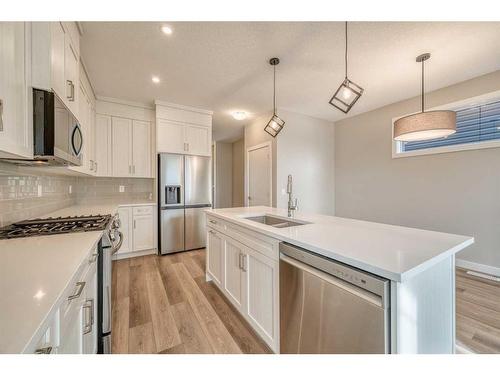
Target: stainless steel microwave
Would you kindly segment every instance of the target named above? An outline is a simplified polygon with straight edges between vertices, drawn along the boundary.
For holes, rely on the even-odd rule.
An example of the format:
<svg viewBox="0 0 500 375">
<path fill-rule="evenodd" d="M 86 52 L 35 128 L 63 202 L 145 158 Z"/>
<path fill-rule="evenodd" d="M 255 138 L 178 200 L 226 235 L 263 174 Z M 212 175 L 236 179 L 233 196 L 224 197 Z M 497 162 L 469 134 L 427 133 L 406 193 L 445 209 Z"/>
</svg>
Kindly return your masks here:
<svg viewBox="0 0 500 375">
<path fill-rule="evenodd" d="M 82 163 L 82 156 L 83 136 L 80 125 L 77 119 L 58 97 L 54 92 L 35 89 L 33 89 L 33 126 L 34 148 L 34 161 L 42 162 L 53 165 L 72 166 L 80 166 Z"/>
</svg>

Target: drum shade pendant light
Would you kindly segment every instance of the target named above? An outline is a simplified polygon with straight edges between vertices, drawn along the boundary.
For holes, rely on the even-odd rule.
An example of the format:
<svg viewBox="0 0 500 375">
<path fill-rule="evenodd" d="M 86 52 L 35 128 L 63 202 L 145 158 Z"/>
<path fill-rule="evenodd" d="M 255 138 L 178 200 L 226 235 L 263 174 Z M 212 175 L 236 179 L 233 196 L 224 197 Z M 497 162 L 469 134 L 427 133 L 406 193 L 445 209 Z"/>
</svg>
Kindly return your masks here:
<svg viewBox="0 0 500 375">
<path fill-rule="evenodd" d="M 264 130 L 273 137 L 276 137 L 282 129 L 285 123 L 282 119 L 277 116 L 276 109 L 276 65 L 279 65 L 280 59 L 275 57 L 270 59 L 269 63 L 273 66 L 274 70 L 273 77 L 273 115 L 267 124 Z"/>
<path fill-rule="evenodd" d="M 449 136 L 456 132 L 456 115 L 455 111 L 443 110 L 424 112 L 424 62 L 432 56 L 428 53 L 417 56 L 416 61 L 421 63 L 422 68 L 421 87 L 421 112 L 419 113 L 403 117 L 397 120 L 394 124 L 394 140 L 399 141 L 418 141 L 435 139 Z"/>
<path fill-rule="evenodd" d="M 353 106 L 363 93 L 364 89 L 350 80 L 349 81 L 347 72 L 348 56 L 348 51 L 347 28 L 347 22 L 345 22 L 345 79 L 336 91 L 333 96 L 330 100 L 329 103 L 338 109 L 347 114 Z"/>
</svg>

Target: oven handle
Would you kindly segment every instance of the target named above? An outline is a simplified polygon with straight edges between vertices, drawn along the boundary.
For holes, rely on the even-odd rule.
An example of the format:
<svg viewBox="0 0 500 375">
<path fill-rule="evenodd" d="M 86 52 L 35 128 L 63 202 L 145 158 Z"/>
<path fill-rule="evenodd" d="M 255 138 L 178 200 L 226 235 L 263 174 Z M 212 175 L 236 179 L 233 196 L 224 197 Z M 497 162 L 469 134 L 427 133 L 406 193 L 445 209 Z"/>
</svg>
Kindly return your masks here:
<svg viewBox="0 0 500 375">
<path fill-rule="evenodd" d="M 119 241 L 117 245 L 114 244 L 112 240 L 112 255 L 116 253 L 121 247 L 124 239 L 122 232 L 118 231 L 116 231 L 119 237 Z"/>
</svg>

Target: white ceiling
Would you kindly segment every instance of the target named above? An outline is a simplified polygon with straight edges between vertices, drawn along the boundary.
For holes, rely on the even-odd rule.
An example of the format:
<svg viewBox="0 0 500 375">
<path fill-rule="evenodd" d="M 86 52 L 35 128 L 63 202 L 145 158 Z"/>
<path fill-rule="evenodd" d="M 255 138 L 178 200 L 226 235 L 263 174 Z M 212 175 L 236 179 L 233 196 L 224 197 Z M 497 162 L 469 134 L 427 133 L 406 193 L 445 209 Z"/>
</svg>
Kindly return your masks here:
<svg viewBox="0 0 500 375">
<path fill-rule="evenodd" d="M 160 32 L 160 23 L 146 22 L 83 22 L 82 55 L 97 95 L 112 97 L 151 104 L 155 99 L 214 110 L 214 139 L 219 140 L 237 139 L 241 134 L 243 126 L 254 117 L 272 109 L 272 68 L 268 63 L 269 57 L 278 56 L 281 61 L 277 71 L 278 107 L 332 121 L 341 119 L 347 116 L 328 104 L 329 99 L 344 77 L 344 24 L 337 22 L 182 22 L 167 23 L 173 27 L 173 35 L 167 36 Z M 430 91 L 500 69 L 500 23 L 463 22 L 455 23 L 406 22 L 357 22 L 349 24 L 349 77 L 366 90 L 351 112 L 350 116 L 418 95 L 420 90 L 420 67 L 415 61 L 416 55 L 429 51 L 433 56 L 426 66 L 426 91 Z M 243 110 L 253 114 L 247 121 L 236 121 L 229 115 L 232 110 Z M 160 76 L 161 82 L 158 86 L 151 82 L 151 75 Z"/>
</svg>

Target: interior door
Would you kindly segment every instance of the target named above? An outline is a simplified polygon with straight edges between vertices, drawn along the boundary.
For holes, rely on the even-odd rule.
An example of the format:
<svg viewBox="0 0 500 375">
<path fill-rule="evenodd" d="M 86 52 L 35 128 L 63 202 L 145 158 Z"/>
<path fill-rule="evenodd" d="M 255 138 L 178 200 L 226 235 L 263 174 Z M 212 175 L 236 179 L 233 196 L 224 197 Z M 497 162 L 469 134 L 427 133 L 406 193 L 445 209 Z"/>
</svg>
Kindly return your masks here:
<svg viewBox="0 0 500 375">
<path fill-rule="evenodd" d="M 248 149 L 248 195 L 247 200 L 248 206 L 272 206 L 271 197 L 271 154 L 270 145 L 267 144 L 257 148 Z"/>
<path fill-rule="evenodd" d="M 131 176 L 132 155 L 131 153 L 132 147 L 131 130 L 132 120 L 118 117 L 112 117 L 112 153 L 113 177 L 127 177 Z"/>
<path fill-rule="evenodd" d="M 134 175 L 137 177 L 151 177 L 151 146 L 150 124 L 149 122 L 133 120 L 132 129 L 133 151 L 132 150 L 133 157 Z"/>
<path fill-rule="evenodd" d="M 209 157 L 195 156 L 185 156 L 185 206 L 202 205 L 208 206 L 211 202 L 211 170 L 210 159 Z"/>
</svg>

